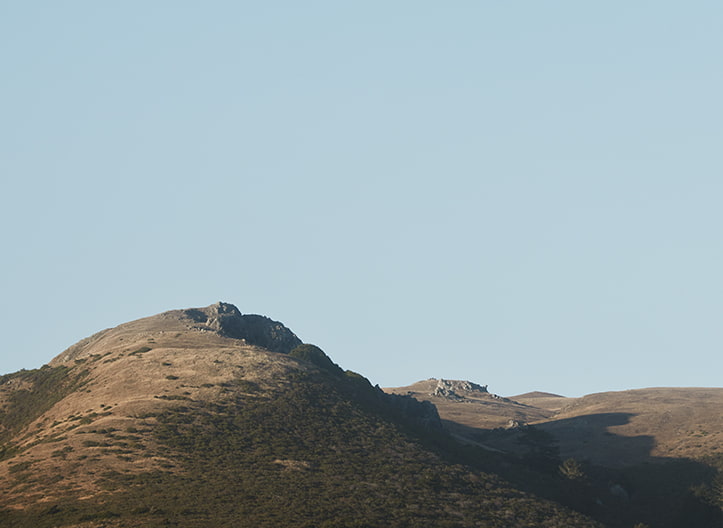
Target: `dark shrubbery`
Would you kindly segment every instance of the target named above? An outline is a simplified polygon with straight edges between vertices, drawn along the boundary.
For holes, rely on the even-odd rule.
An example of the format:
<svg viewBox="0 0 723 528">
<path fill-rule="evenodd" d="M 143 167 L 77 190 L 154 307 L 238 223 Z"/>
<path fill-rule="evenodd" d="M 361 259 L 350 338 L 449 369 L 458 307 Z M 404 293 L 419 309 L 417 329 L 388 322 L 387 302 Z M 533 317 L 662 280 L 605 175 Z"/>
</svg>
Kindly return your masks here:
<svg viewBox="0 0 723 528">
<path fill-rule="evenodd" d="M 320 348 L 310 344 L 303 344 L 292 349 L 289 355 L 293 357 L 307 361 L 326 371 L 339 376 L 343 375 L 344 371 L 329 358 Z"/>
</svg>

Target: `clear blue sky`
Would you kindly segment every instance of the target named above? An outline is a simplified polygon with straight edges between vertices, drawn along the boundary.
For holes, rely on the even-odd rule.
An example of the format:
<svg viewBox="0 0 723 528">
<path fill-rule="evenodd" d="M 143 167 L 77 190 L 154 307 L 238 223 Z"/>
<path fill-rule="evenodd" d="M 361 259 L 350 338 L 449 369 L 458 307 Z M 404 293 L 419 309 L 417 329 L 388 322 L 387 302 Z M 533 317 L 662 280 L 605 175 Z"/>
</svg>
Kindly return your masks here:
<svg viewBox="0 0 723 528">
<path fill-rule="evenodd" d="M 0 291 L 1 373 L 39 367 L 73 343 L 103 328 L 170 309 L 207 305 L 222 300 L 284 322 L 303 340 L 319 345 L 338 363 L 384 386 L 399 386 L 430 377 L 470 379 L 503 396 L 539 389 L 568 395 L 651 386 L 721 386 L 723 369 L 723 6 L 719 1 L 688 2 L 471 1 L 449 2 L 193 2 L 176 0 L 147 2 L 1 2 L 0 7 Z"/>
</svg>

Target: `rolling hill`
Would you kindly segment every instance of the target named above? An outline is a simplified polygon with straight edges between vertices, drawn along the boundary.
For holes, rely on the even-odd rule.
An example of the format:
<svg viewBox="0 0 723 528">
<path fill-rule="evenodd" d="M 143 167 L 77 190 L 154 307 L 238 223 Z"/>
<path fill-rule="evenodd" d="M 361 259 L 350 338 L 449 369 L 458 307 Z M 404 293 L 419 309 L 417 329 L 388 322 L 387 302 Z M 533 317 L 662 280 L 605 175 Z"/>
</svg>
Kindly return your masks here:
<svg viewBox="0 0 723 528">
<path fill-rule="evenodd" d="M 461 442 L 528 461 L 531 465 L 564 471 L 563 462 L 567 461 L 579 470 L 578 491 L 587 488 L 588 498 L 605 505 L 605 488 L 619 499 L 608 497 L 607 503 L 617 505 L 595 514 L 597 518 L 611 525 L 623 525 L 636 519 L 644 519 L 653 526 L 723 526 L 723 388 L 653 388 L 592 394 L 579 398 L 568 398 L 552 393 L 532 392 L 506 398 L 489 393 L 486 387 L 467 381 L 431 378 L 408 386 L 384 389 L 389 393 L 410 396 L 435 405 L 446 428 Z M 591 512 L 595 508 L 580 506 L 581 510 Z"/>
</svg>

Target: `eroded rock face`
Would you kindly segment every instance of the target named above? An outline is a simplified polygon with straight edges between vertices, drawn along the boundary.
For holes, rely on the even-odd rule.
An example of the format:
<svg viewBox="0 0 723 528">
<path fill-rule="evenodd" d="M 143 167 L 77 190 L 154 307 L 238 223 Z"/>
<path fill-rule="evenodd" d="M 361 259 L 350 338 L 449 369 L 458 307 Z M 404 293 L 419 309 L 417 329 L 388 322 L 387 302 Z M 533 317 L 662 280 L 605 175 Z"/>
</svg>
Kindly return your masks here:
<svg viewBox="0 0 723 528">
<path fill-rule="evenodd" d="M 189 318 L 201 323 L 206 327 L 226 337 L 245 340 L 248 344 L 256 345 L 275 352 L 288 353 L 294 348 L 302 344 L 301 340 L 292 332 L 281 323 L 264 316 L 251 314 L 244 315 L 232 304 L 220 302 L 206 308 L 186 310 Z M 200 320 L 205 316 L 205 320 Z"/>
<path fill-rule="evenodd" d="M 452 399 L 460 399 L 464 397 L 463 393 L 477 392 L 480 393 L 488 393 L 487 385 L 483 386 L 469 381 L 449 380 L 440 379 L 432 394 L 432 395 Z"/>
</svg>

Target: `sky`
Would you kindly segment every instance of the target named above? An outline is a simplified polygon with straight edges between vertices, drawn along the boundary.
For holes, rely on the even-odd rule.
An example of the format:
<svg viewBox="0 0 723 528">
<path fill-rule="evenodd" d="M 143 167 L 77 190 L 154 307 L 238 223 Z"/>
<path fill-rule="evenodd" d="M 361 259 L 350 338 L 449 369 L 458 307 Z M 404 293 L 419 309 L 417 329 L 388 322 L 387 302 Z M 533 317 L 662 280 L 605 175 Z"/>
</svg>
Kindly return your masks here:
<svg viewBox="0 0 723 528">
<path fill-rule="evenodd" d="M 505 397 L 539 389 L 569 396 L 605 391 L 667 386 L 721 386 L 723 366 L 723 4 L 717 1 L 508 2 L 156 1 L 96 2 L 0 1 L 0 334 L 0 374 L 40 367 L 73 343 L 102 329 L 168 310 L 226 302 L 284 323 L 304 341 L 319 345 L 335 362 L 386 388 L 433 377 L 472 380 Z"/>
</svg>

